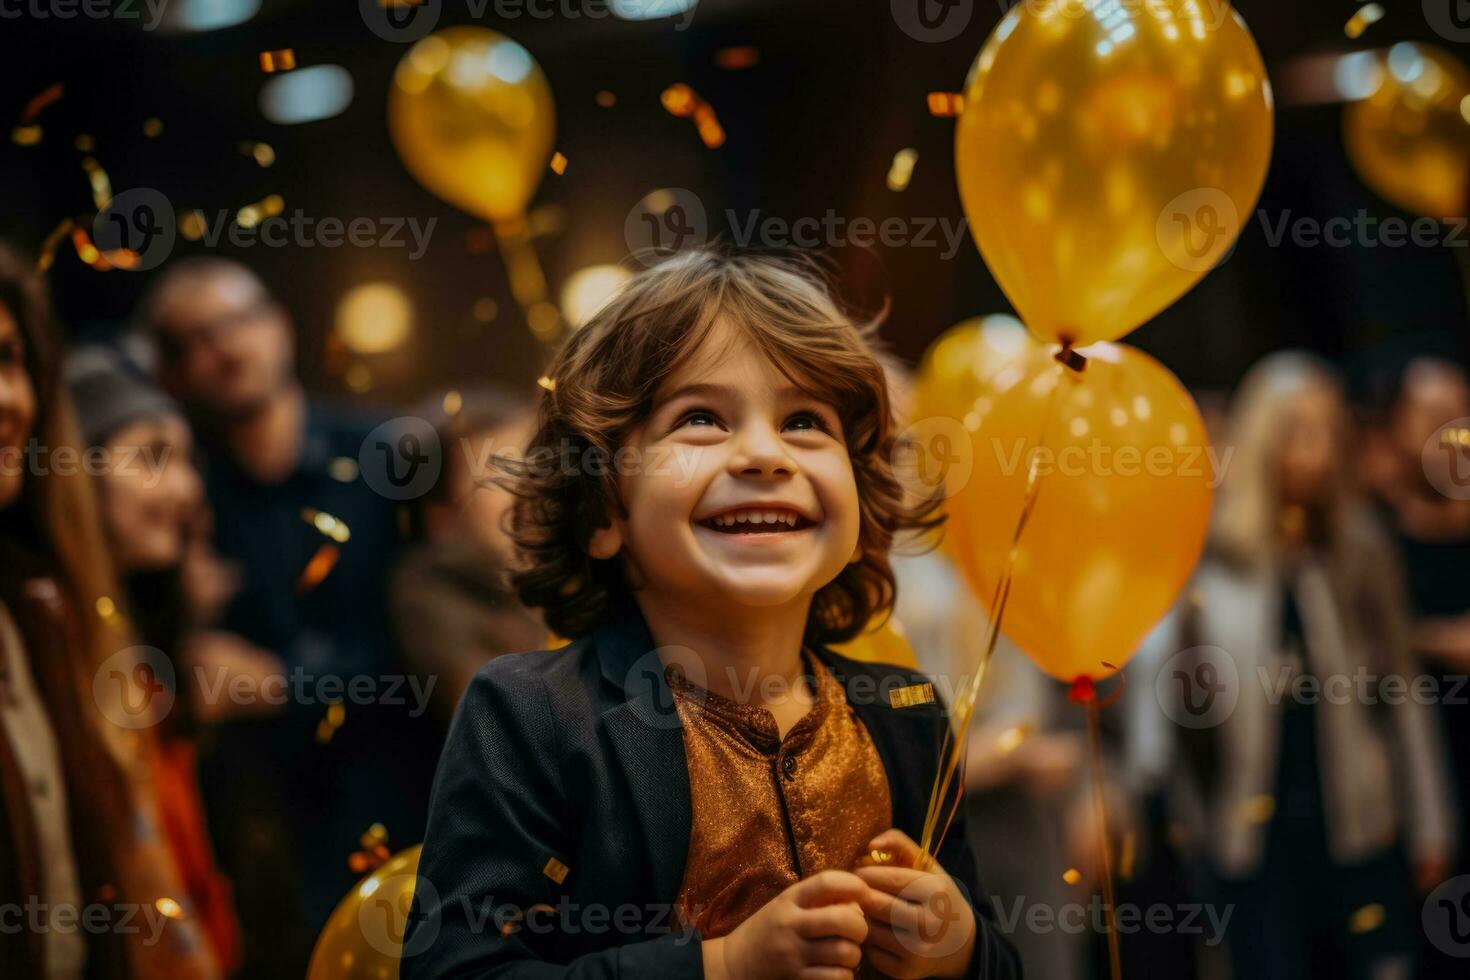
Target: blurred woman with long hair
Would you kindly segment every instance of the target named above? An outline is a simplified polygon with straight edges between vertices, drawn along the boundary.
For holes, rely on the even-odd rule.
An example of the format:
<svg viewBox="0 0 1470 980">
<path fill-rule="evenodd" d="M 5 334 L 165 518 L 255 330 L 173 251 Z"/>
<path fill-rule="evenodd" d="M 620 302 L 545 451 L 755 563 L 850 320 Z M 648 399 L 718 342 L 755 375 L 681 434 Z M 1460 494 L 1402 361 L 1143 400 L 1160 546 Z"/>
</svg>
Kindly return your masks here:
<svg viewBox="0 0 1470 980">
<path fill-rule="evenodd" d="M 1413 885 L 1426 892 L 1441 880 L 1452 846 L 1444 754 L 1429 709 L 1409 695 L 1414 679 L 1402 574 L 1388 541 L 1350 480 L 1350 418 L 1340 382 L 1328 366 L 1305 354 L 1282 351 L 1263 360 L 1247 375 L 1236 397 L 1211 541 L 1182 607 L 1151 637 L 1143 659 L 1164 672 L 1146 690 L 1158 696 L 1170 721 L 1158 721 L 1159 704 L 1135 713 L 1156 722 L 1133 758 L 1142 772 L 1171 781 L 1186 809 L 1196 815 L 1197 842 L 1218 904 L 1233 911 L 1225 939 L 1236 977 L 1254 980 L 1411 976 L 1415 943 Z"/>
<path fill-rule="evenodd" d="M 5 976 L 48 978 L 205 978 L 219 973 L 182 894 L 154 809 L 145 760 L 148 730 L 129 722 L 141 704 L 136 691 L 110 685 L 112 674 L 143 681 L 123 662 L 133 640 L 114 610 L 116 588 L 71 410 L 60 385 L 49 307 L 41 285 L 18 255 L 0 245 L 0 926 L 0 959 Z"/>
</svg>

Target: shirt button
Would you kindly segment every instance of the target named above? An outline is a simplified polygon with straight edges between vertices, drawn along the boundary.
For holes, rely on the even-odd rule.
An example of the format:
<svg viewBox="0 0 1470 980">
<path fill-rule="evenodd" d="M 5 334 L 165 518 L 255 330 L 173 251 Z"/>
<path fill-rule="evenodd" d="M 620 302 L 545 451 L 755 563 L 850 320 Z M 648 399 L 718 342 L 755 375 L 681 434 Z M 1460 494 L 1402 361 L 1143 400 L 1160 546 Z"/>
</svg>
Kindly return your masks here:
<svg viewBox="0 0 1470 980">
<path fill-rule="evenodd" d="M 782 759 L 782 770 L 787 778 L 793 778 L 796 768 L 796 761 L 794 756 L 787 755 Z"/>
</svg>

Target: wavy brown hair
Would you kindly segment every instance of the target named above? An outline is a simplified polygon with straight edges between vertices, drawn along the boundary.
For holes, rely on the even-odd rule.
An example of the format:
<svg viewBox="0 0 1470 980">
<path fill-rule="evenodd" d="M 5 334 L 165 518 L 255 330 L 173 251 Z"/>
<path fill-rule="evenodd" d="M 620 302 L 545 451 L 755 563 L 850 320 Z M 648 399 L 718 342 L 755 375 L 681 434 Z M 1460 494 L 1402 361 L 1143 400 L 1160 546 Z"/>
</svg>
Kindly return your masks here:
<svg viewBox="0 0 1470 980">
<path fill-rule="evenodd" d="M 571 639 L 592 631 L 633 598 L 619 559 L 597 560 L 586 552 L 592 533 L 624 513 L 614 467 L 540 465 L 539 459 L 611 459 L 648 416 L 662 383 L 699 348 L 718 320 L 729 324 L 797 387 L 837 409 L 851 460 L 860 504 L 860 558 L 817 592 L 808 618 L 806 641 L 818 645 L 849 640 L 892 607 L 896 586 L 888 555 L 896 535 L 935 528 L 937 499 L 916 500 L 905 492 L 893 469 L 895 429 L 885 374 L 869 342 L 876 324 L 858 324 L 842 310 L 814 262 L 708 249 L 679 254 L 633 277 L 604 308 L 562 345 L 548 374 L 552 382 L 541 397 L 537 429 L 521 461 L 502 461 L 506 485 L 518 496 L 510 525 L 523 565 L 511 579 L 525 605 L 542 609 L 547 623 L 557 634 Z"/>
</svg>

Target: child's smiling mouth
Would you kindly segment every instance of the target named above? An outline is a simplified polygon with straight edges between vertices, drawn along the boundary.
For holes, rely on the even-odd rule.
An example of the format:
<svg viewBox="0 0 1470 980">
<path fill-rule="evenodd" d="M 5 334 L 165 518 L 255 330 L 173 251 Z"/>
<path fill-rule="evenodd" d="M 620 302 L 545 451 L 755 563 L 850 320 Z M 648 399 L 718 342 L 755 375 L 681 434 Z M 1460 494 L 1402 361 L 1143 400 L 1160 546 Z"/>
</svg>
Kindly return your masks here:
<svg viewBox="0 0 1470 980">
<path fill-rule="evenodd" d="M 776 534 L 802 531 L 815 526 L 818 522 L 789 507 L 779 506 L 760 506 L 729 509 L 713 516 L 695 521 L 696 525 L 719 533 L 737 535 Z"/>
</svg>

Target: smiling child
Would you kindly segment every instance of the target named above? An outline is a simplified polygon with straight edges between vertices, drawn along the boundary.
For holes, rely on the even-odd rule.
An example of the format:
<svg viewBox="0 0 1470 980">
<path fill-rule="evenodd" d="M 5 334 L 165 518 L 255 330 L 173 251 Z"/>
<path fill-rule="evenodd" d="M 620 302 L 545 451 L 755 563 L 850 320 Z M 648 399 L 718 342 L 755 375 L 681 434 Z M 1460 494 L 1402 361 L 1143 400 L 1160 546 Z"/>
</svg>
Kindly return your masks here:
<svg viewBox="0 0 1470 980">
<path fill-rule="evenodd" d="M 925 679 L 896 666 L 854 663 L 828 650 L 890 611 L 895 588 L 887 554 L 896 534 L 930 525 L 932 504 L 914 507 L 892 472 L 893 428 L 883 372 L 863 335 L 806 267 L 761 256 L 701 251 L 679 255 L 637 276 L 558 352 L 534 437 L 515 471 L 514 533 L 524 563 L 515 586 L 570 646 L 496 659 L 479 671 L 461 703 L 438 772 L 401 969 L 405 980 L 472 976 L 844 979 L 875 970 L 894 977 L 1018 978 L 1021 971 L 978 886 L 959 817 L 933 862 L 912 841 L 920 833 L 948 719 Z"/>
</svg>

